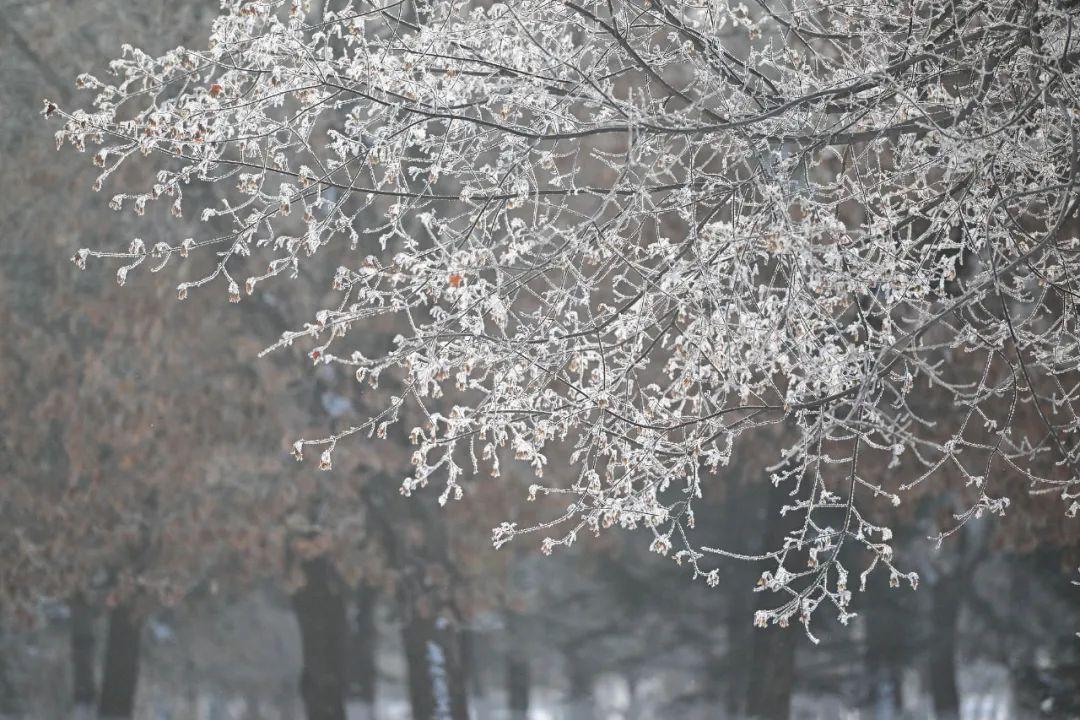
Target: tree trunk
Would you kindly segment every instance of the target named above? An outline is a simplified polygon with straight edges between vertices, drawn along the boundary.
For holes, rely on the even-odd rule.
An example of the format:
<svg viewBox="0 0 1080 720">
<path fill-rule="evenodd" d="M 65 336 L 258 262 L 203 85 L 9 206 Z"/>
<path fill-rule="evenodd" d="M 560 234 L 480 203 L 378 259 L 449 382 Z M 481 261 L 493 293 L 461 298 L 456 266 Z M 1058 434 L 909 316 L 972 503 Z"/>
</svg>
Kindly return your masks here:
<svg viewBox="0 0 1080 720">
<path fill-rule="evenodd" d="M 745 651 L 751 645 L 753 598 L 746 590 L 754 585 L 753 565 L 743 563 L 730 563 L 725 570 L 730 585 L 739 591 L 727 593 L 726 641 L 721 655 L 711 638 L 705 637 L 704 650 L 705 697 L 708 701 L 723 702 L 730 718 L 742 717 L 749 691 Z M 732 547 L 738 547 L 742 539 L 752 535 L 756 520 L 753 514 L 753 504 L 747 493 L 741 490 L 739 484 L 746 481 L 741 477 L 733 475 L 726 490 L 723 512 L 725 542 Z"/>
<path fill-rule="evenodd" d="M 300 682 L 300 692 L 308 720 L 345 720 L 345 691 L 347 683 L 345 677 L 348 625 L 341 585 L 332 566 L 324 557 L 303 562 L 305 585 L 292 596 L 293 609 L 299 625 L 302 644 L 302 668 Z"/>
<path fill-rule="evenodd" d="M 639 720 L 641 717 L 641 707 L 638 701 L 639 691 L 639 678 L 635 670 L 630 670 L 625 676 L 628 699 L 628 705 L 623 717 L 624 720 Z"/>
<path fill-rule="evenodd" d="M 0 719 L 21 717 L 20 708 L 14 684 L 9 674 L 10 669 L 7 652 L 10 646 L 5 638 L 3 627 L 0 625 Z"/>
<path fill-rule="evenodd" d="M 957 680 L 957 641 L 959 629 L 959 620 L 964 593 L 973 572 L 977 548 L 973 549 L 969 546 L 978 535 L 972 536 L 972 526 L 967 526 L 954 536 L 949 547 L 949 555 L 940 556 L 936 580 L 931 587 L 931 626 L 933 630 L 928 655 L 929 686 L 936 720 L 958 720 L 960 716 L 960 696 Z M 947 505 L 941 513 L 950 517 L 954 511 Z"/>
<path fill-rule="evenodd" d="M 467 680 L 467 691 L 471 697 L 482 700 L 485 694 L 485 688 L 482 674 L 478 672 L 479 664 L 479 656 L 481 639 L 478 634 L 468 627 L 463 627 L 460 632 L 460 638 L 465 676 Z"/>
<path fill-rule="evenodd" d="M 734 697 L 734 693 L 726 685 L 733 680 L 728 670 L 726 657 L 715 654 L 707 648 L 703 651 L 704 657 L 702 661 L 702 680 L 701 699 L 708 707 L 725 707 L 728 716 L 737 716 L 739 699 Z M 741 695 L 746 696 L 745 687 Z"/>
<path fill-rule="evenodd" d="M 885 638 L 879 637 L 882 633 L 881 624 L 874 623 L 868 629 L 866 655 L 867 695 L 866 703 L 870 713 L 869 717 L 875 720 L 892 720 L 901 714 L 903 703 L 903 678 L 900 667 L 894 662 L 900 658 L 892 654 Z M 869 608 L 866 613 L 873 613 L 876 608 Z"/>
<path fill-rule="evenodd" d="M 130 719 L 133 715 L 138 676 L 142 622 L 131 606 L 122 604 L 109 611 L 108 631 L 102 683 L 98 713 L 102 720 Z"/>
<path fill-rule="evenodd" d="M 350 663 L 347 713 L 349 720 L 374 720 L 376 703 L 377 647 L 377 635 L 375 614 L 377 605 L 377 594 L 374 589 L 362 582 L 355 595 L 356 604 L 350 644 Z"/>
<path fill-rule="evenodd" d="M 566 650 L 566 668 L 568 683 L 568 691 L 565 717 L 569 720 L 594 720 L 596 714 L 593 694 L 594 674 L 592 669 L 585 660 L 582 653 L 574 649 Z"/>
<path fill-rule="evenodd" d="M 406 500 L 397 493 L 384 492 L 389 483 L 373 480 L 365 484 L 365 498 L 369 504 L 369 515 L 381 530 L 381 537 L 391 566 L 398 568 L 397 598 L 402 624 L 401 630 L 408 672 L 409 695 L 414 720 L 468 720 L 467 675 L 466 659 L 461 636 L 460 612 L 456 605 L 454 590 L 458 575 L 451 557 L 444 516 L 438 509 L 418 499 Z"/>
<path fill-rule="evenodd" d="M 508 704 L 511 720 L 527 720 L 529 715 L 530 697 L 530 670 L 528 661 L 524 653 L 514 649 L 506 659 L 506 686 L 508 697 Z"/>
<path fill-rule="evenodd" d="M 868 704 L 871 713 L 870 717 L 874 720 L 894 720 L 899 717 L 902 707 L 902 689 L 901 678 L 891 666 L 879 662 L 867 667 L 869 682 L 869 691 Z"/>
<path fill-rule="evenodd" d="M 381 526 L 383 543 L 392 566 L 400 568 L 397 597 L 402 623 L 402 637 L 408 672 L 409 696 L 414 720 L 468 720 L 467 677 L 466 659 L 461 636 L 460 612 L 456 606 L 454 589 L 458 576 L 449 553 L 450 546 L 445 527 L 445 518 L 439 511 L 418 499 L 404 501 L 399 494 L 383 492 L 389 484 L 373 481 L 366 484 L 370 515 Z"/>
<path fill-rule="evenodd" d="M 757 720 L 789 720 L 794 679 L 795 649 L 800 638 L 796 627 L 782 628 L 771 626 L 751 632 L 748 675 L 747 717 Z M 779 508 L 793 500 L 788 494 L 790 482 L 777 487 L 770 482 L 766 496 L 764 524 L 765 549 L 770 550 L 781 547 L 786 533 L 797 520 L 791 512 L 787 518 L 780 517 Z M 765 609 L 779 604 L 778 596 L 762 592 L 757 609 Z"/>
<path fill-rule="evenodd" d="M 872 720 L 895 720 L 902 712 L 902 670 L 906 656 L 904 641 L 905 623 L 890 593 L 896 593 L 886 586 L 887 578 L 884 574 L 872 578 L 868 601 L 864 614 L 867 632 L 865 654 L 865 668 L 867 675 L 867 706 Z"/>
<path fill-rule="evenodd" d="M 786 720 L 790 718 L 791 700 L 794 683 L 794 660 L 796 644 L 799 639 L 796 629 L 770 627 L 758 631 L 752 636 L 751 667 L 748 690 L 747 717 L 756 720 Z"/>
<path fill-rule="evenodd" d="M 94 704 L 96 700 L 94 618 L 92 610 L 81 597 L 76 596 L 69 604 L 70 614 L 70 645 L 72 676 L 72 695 L 74 707 L 74 719 L 79 720 L 88 720 L 93 717 Z"/>
<path fill-rule="evenodd" d="M 956 677 L 956 641 L 960 608 L 960 588 L 953 577 L 942 575 L 932 590 L 932 603 L 931 620 L 933 632 L 930 644 L 929 661 L 929 684 L 936 720 L 957 720 L 960 716 L 960 700 Z"/>
<path fill-rule="evenodd" d="M 431 615 L 424 612 L 425 598 L 412 597 L 402 629 L 408 670 L 409 692 L 414 720 L 468 720 L 466 677 L 461 639 L 454 622 L 441 615 Z"/>
</svg>

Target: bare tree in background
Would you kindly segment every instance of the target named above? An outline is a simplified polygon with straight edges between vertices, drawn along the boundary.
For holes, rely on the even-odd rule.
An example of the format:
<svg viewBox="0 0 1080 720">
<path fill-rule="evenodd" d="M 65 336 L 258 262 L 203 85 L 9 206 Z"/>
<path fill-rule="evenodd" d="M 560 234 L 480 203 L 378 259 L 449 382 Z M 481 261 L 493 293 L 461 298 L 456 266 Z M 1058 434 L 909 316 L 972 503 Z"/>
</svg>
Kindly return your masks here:
<svg viewBox="0 0 1080 720">
<path fill-rule="evenodd" d="M 157 58 L 127 46 L 107 82 L 85 74 L 78 82 L 97 94 L 86 110 L 64 110 L 47 101 L 44 114 L 62 119 L 56 142 L 92 152 L 102 187 L 123 163 L 148 155 L 158 172 L 152 187 L 115 195 L 112 207 L 142 213 L 156 201 L 209 222 L 201 236 L 176 242 L 164 236 L 119 247 L 79 250 L 74 262 L 115 261 L 120 284 L 134 271 L 190 263 L 177 295 L 219 288 L 233 303 L 268 286 L 288 293 L 288 280 L 331 284 L 339 299 L 272 347 L 304 343 L 314 364 L 346 365 L 363 384 L 389 377 L 401 387 L 368 421 L 294 445 L 298 459 L 311 447 L 327 471 L 342 440 L 406 422 L 416 449 L 403 494 L 439 480 L 444 501 L 462 496 L 469 472 L 497 472 L 512 456 L 539 477 L 529 494 L 566 497 L 565 512 L 537 526 L 501 525 L 494 544 L 539 531 L 544 552 L 612 526 L 648 528 L 653 546 L 715 586 L 723 556 L 765 563 L 758 587 L 780 597 L 755 615 L 757 625 L 805 623 L 823 603 L 847 622 L 854 573 L 882 570 L 893 585 L 918 579 L 895 564 L 891 529 L 870 521 L 867 506 L 931 487 L 946 471 L 962 479 L 970 504 L 954 521 L 1007 511 L 1004 478 L 1020 475 L 1034 492 L 1061 495 L 1064 512 L 1075 513 L 1080 351 L 1074 302 L 1078 288 L 1076 83 L 1079 79 L 1071 3 L 1004 0 L 845 5 L 759 0 L 757 7 L 706 1 L 330 2 L 317 17 L 293 2 L 225 2 L 204 50 L 178 48 Z M 695 504 L 742 441 L 762 433 L 778 438 L 771 479 L 787 496 L 784 526 L 764 552 L 702 546 L 693 539 Z M 391 316 L 402 330 L 392 343 L 372 354 L 361 339 L 378 316 Z M 192 182 L 217 184 L 224 200 L 193 208 L 184 196 Z M 570 480 L 543 483 L 550 455 L 569 453 Z M 326 279 L 306 275 L 315 253 L 341 266 Z"/>
</svg>

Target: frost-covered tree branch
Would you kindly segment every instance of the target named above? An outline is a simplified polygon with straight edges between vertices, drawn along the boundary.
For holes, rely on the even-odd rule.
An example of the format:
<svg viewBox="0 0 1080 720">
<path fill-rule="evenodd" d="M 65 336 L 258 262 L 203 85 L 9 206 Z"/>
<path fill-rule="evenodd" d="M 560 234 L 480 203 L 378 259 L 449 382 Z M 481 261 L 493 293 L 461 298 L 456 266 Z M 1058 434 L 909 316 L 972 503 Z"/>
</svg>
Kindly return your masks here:
<svg viewBox="0 0 1080 720">
<path fill-rule="evenodd" d="M 348 365 L 362 383 L 393 376 L 397 395 L 366 423 L 295 445 L 298 458 L 313 447 L 326 470 L 340 441 L 408 421 L 416 448 L 405 494 L 436 480 L 447 498 L 462 496 L 468 472 L 499 472 L 503 448 L 543 477 L 551 454 L 568 448 L 570 469 L 534 486 L 531 494 L 566 496 L 566 513 L 537 528 L 498 527 L 495 545 L 536 530 L 546 551 L 607 527 L 648 527 L 656 551 L 671 555 L 715 586 L 722 555 L 769 563 L 759 587 L 782 594 L 774 610 L 757 614 L 757 624 L 805 622 L 822 603 L 849 619 L 849 573 L 881 569 L 914 585 L 917 577 L 895 566 L 890 533 L 867 509 L 882 499 L 894 505 L 947 474 L 967 484 L 972 506 L 956 520 L 1005 511 L 1010 500 L 993 490 L 996 475 L 1020 472 L 1037 492 L 1057 492 L 1076 513 L 1078 364 L 1077 99 L 1080 53 L 1068 4 L 1034 0 L 837 4 L 759 0 L 753 8 L 717 0 L 449 2 L 328 2 L 318 15 L 294 2 L 223 2 L 205 50 L 178 48 L 156 59 L 127 46 L 106 81 L 84 74 L 78 83 L 97 92 L 91 108 L 69 111 L 47 102 L 44 114 L 62 119 L 56 142 L 93 151 L 101 188 L 125 161 L 148 155 L 158 171 L 154 187 L 114 196 L 111 205 L 141 213 L 158 200 L 181 216 L 190 182 L 215 183 L 222 204 L 198 209 L 209 230 L 199 239 L 133 241 L 127 249 L 83 249 L 74 259 L 116 262 L 119 282 L 144 265 L 161 272 L 177 257 L 207 257 L 206 273 L 180 283 L 177 295 L 220 286 L 232 301 L 298 275 L 316 253 L 334 257 L 336 302 L 272 347 L 307 342 L 313 362 Z M 696 504 L 745 438 L 786 438 L 764 467 L 787 489 L 802 526 L 764 554 L 703 546 L 692 538 Z M 392 316 L 401 333 L 379 353 L 361 353 L 364 329 L 379 316 Z"/>
</svg>

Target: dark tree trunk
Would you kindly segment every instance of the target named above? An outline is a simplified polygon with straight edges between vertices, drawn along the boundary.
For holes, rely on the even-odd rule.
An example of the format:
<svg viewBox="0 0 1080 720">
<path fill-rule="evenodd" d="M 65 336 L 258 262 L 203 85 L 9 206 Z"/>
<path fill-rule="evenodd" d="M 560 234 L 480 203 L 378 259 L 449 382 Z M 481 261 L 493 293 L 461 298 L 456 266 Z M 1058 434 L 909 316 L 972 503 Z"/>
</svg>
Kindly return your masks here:
<svg viewBox="0 0 1080 720">
<path fill-rule="evenodd" d="M 595 711 L 593 693 L 594 673 L 581 652 L 575 649 L 571 649 L 566 652 L 566 667 L 568 686 L 566 716 L 568 720 L 595 720 Z"/>
<path fill-rule="evenodd" d="M 362 582 L 355 595 L 356 604 L 350 644 L 350 665 L 348 699 L 349 720 L 374 720 L 375 716 L 377 664 L 377 635 L 375 614 L 377 605 L 377 594 L 375 590 Z"/>
<path fill-rule="evenodd" d="M 70 645 L 72 676 L 72 695 L 75 711 L 75 718 L 79 720 L 92 717 L 94 704 L 96 700 L 94 615 L 91 608 L 81 597 L 74 597 L 69 605 L 70 613 Z"/>
<path fill-rule="evenodd" d="M 300 681 L 300 692 L 308 720 L 345 720 L 346 650 L 349 634 L 341 583 L 330 563 L 324 557 L 304 562 L 305 585 L 292 596 L 293 609 L 300 628 L 303 664 Z"/>
<path fill-rule="evenodd" d="M 467 683 L 461 636 L 454 622 L 441 614 L 433 614 L 426 610 L 430 598 L 415 597 L 409 593 L 409 603 L 402 631 L 408 669 L 408 683 L 413 716 L 414 720 L 468 720 Z"/>
<path fill-rule="evenodd" d="M 751 667 L 748 690 L 747 717 L 756 720 L 786 720 L 790 718 L 791 700 L 794 683 L 794 661 L 796 644 L 799 638 L 797 629 L 770 627 L 752 634 Z"/>
<path fill-rule="evenodd" d="M 101 720 L 108 720 L 132 718 L 138 677 L 142 620 L 129 605 L 121 604 L 110 610 L 108 620 L 108 632 L 106 644 L 104 666 L 98 713 Z"/>
<path fill-rule="evenodd" d="M 730 717 L 742 717 L 749 694 L 748 664 L 745 653 L 752 643 L 752 598 L 746 590 L 754 585 L 752 575 L 745 572 L 750 565 L 730 568 L 732 587 L 739 588 L 743 592 L 729 592 L 726 625 L 726 641 L 722 655 L 711 644 L 704 649 L 707 654 L 704 667 L 705 697 L 709 700 L 724 704 Z"/>
<path fill-rule="evenodd" d="M 794 676 L 795 651 L 800 638 L 798 629 L 793 627 L 783 628 L 771 625 L 766 628 L 754 630 L 750 636 L 750 665 L 748 669 L 747 717 L 757 720 L 786 720 L 790 718 Z M 792 512 L 785 519 L 778 513 L 784 504 L 791 503 L 789 482 L 776 487 L 769 483 L 765 501 L 764 532 L 765 549 L 771 550 L 781 546 L 787 533 L 797 522 Z M 771 608 L 783 602 L 777 595 L 762 592 L 757 609 Z"/>
<path fill-rule="evenodd" d="M 960 589 L 955 577 L 944 575 L 933 585 L 932 596 L 931 626 L 933 630 L 929 655 L 929 684 L 936 720 L 958 720 L 960 711 L 960 699 L 956 678 L 956 642 L 961 601 Z"/>
<path fill-rule="evenodd" d="M 902 710 L 902 670 L 907 656 L 904 641 L 905 624 L 892 595 L 898 592 L 887 587 L 887 576 L 882 574 L 872 578 L 868 606 L 864 612 L 867 630 L 865 654 L 865 668 L 867 675 L 867 706 L 872 720 L 893 720 L 899 716 Z"/>
<path fill-rule="evenodd" d="M 641 713 L 640 703 L 638 701 L 638 695 L 639 679 L 635 671 L 631 671 L 624 676 L 627 684 L 628 701 L 629 703 L 626 712 L 624 715 L 624 720 L 639 720 Z"/>
<path fill-rule="evenodd" d="M 9 674 L 10 670 L 7 654 L 8 647 L 2 626 L 0 626 L 0 718 L 13 718 L 21 716 L 19 703 L 14 684 Z"/>
<path fill-rule="evenodd" d="M 936 720 L 957 720 L 960 716 L 960 696 L 957 680 L 957 643 L 960 616 L 964 592 L 974 571 L 977 548 L 970 548 L 973 538 L 970 525 L 954 535 L 948 548 L 948 555 L 939 556 L 936 581 L 931 584 L 931 624 L 932 632 L 928 656 L 929 687 L 935 712 Z M 947 506 L 940 513 L 949 518 L 954 512 L 953 508 Z"/>
<path fill-rule="evenodd" d="M 526 720 L 529 714 L 531 682 L 529 664 L 524 654 L 514 649 L 508 656 L 506 660 L 506 685 L 510 715 L 511 720 Z"/>
<path fill-rule="evenodd" d="M 468 692 L 472 698 L 481 699 L 485 693 L 483 677 L 479 670 L 478 656 L 480 649 L 481 638 L 472 629 L 465 627 L 460 632 L 464 670 L 468 683 Z"/>
<path fill-rule="evenodd" d="M 461 613 L 456 605 L 454 590 L 458 575 L 451 558 L 444 517 L 437 508 L 430 507 L 419 499 L 403 500 L 397 493 L 389 494 L 384 491 L 388 484 L 373 481 L 366 484 L 370 515 L 381 526 L 383 543 L 392 566 L 400 568 L 397 597 L 402 623 L 402 636 L 408 671 L 409 693 L 414 720 L 468 720 L 467 669 L 462 637 Z"/>
<path fill-rule="evenodd" d="M 750 634 L 754 631 L 751 620 L 753 611 L 752 596 L 747 591 L 727 592 L 726 642 L 721 656 L 714 642 L 705 642 L 705 697 L 710 701 L 724 701 L 729 717 L 742 717 L 748 695 L 748 665 L 744 655 L 751 642 Z M 725 541 L 732 547 L 738 547 L 742 538 L 751 536 L 755 521 L 752 504 L 746 493 L 740 491 L 739 483 L 745 480 L 734 475 L 726 490 L 723 511 Z M 741 563 L 730 563 L 725 571 L 732 588 L 750 588 L 754 585 L 753 565 Z"/>
<path fill-rule="evenodd" d="M 513 610 L 507 609 L 503 612 L 506 630 L 503 636 L 502 654 L 504 665 L 504 685 L 507 697 L 508 716 L 510 720 L 527 720 L 529 713 L 531 690 L 531 670 L 527 654 L 524 650 L 527 646 L 525 627 L 520 614 Z"/>
<path fill-rule="evenodd" d="M 710 648 L 706 648 L 703 661 L 702 676 L 703 687 L 701 693 L 703 700 L 711 706 L 726 707 L 728 716 L 737 716 L 739 699 L 734 697 L 735 693 L 727 684 L 734 682 L 728 670 L 726 657 L 716 654 Z M 744 687 L 741 695 L 746 696 Z M 733 648 L 728 652 L 734 652 Z"/>
</svg>

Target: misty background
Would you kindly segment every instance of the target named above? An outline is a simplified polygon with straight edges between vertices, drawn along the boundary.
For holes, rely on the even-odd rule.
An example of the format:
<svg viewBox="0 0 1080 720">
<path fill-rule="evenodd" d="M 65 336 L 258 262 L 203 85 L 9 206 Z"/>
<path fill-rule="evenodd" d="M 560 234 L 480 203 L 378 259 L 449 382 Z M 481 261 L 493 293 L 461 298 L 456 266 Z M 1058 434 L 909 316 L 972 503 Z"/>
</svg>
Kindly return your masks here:
<svg viewBox="0 0 1080 720">
<path fill-rule="evenodd" d="M 42 98 L 74 106 L 78 72 L 100 72 L 126 41 L 154 53 L 202 42 L 217 3 L 155 0 L 0 0 L 0 716 L 11 718 L 105 717 L 235 719 L 304 717 L 304 692 L 318 696 L 324 677 L 344 684 L 352 719 L 456 716 L 465 705 L 471 718 L 556 719 L 741 718 L 754 711 L 769 718 L 1066 718 L 1080 715 L 1080 588 L 1074 586 L 1080 540 L 1037 509 L 1003 521 L 976 520 L 938 551 L 926 538 L 952 509 L 947 492 L 913 500 L 889 516 L 903 561 L 924 579 L 918 591 L 891 588 L 880 573 L 856 599 L 857 620 L 847 628 L 823 621 L 816 647 L 799 630 L 753 629 L 754 583 L 762 568 L 728 562 L 714 590 L 648 549 L 648 534 L 608 534 L 545 558 L 528 542 L 493 551 L 489 531 L 501 521 L 544 517 L 542 503 L 523 503 L 531 477 L 519 468 L 500 481 L 482 479 L 464 501 L 440 511 L 434 489 L 407 500 L 397 492 L 411 450 L 405 437 L 351 443 L 328 474 L 291 460 L 289 442 L 365 416 L 354 382 L 325 367 L 314 373 L 300 348 L 258 360 L 257 352 L 322 306 L 319 284 L 296 281 L 232 306 L 210 291 L 178 304 L 172 284 L 140 272 L 122 289 L 102 264 L 79 273 L 68 259 L 79 248 L 207 233 L 194 218 L 171 220 L 156 210 L 139 219 L 107 208 L 110 189 L 94 194 L 91 159 L 55 152 L 51 126 L 40 117 Z M 739 457 L 715 478 L 700 526 L 715 528 L 706 540 L 754 553 L 786 530 L 774 511 L 783 502 L 761 469 L 776 461 L 779 442 L 766 437 L 742 446 Z M 393 327 L 372 330 L 372 347 L 390 343 Z M 212 190 L 192 187 L 191 196 L 212 205 Z M 114 185 L 138 182 L 126 168 Z"/>
</svg>

